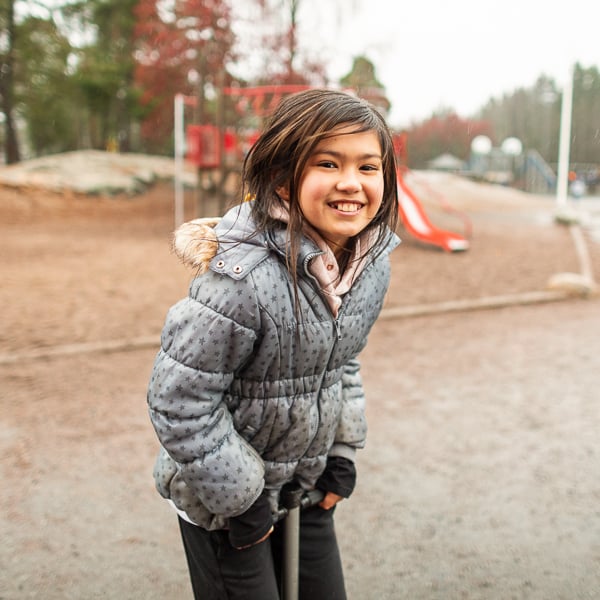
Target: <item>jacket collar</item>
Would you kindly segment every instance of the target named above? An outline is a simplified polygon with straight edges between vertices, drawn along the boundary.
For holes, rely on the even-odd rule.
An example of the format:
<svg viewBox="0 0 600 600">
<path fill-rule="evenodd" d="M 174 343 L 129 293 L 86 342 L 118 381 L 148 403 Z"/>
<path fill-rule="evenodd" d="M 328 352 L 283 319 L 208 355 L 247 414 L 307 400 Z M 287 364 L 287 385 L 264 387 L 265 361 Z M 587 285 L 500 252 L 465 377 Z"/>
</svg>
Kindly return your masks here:
<svg viewBox="0 0 600 600">
<path fill-rule="evenodd" d="M 268 232 L 256 233 L 251 213 L 251 203 L 247 202 L 235 207 L 228 211 L 223 218 L 199 219 L 183 224 L 175 233 L 173 243 L 174 251 L 184 263 L 197 269 L 200 274 L 209 268 L 220 273 L 224 273 L 236 279 L 240 279 L 244 277 L 273 251 L 285 258 L 289 242 L 285 225 Z M 312 239 L 303 235 L 297 259 L 298 272 L 305 272 L 309 260 L 324 253 Z M 388 241 L 383 251 L 384 255 L 389 254 L 399 243 L 397 236 L 390 231 Z"/>
<path fill-rule="evenodd" d="M 266 258 L 272 250 L 285 258 L 286 250 L 289 245 L 285 225 L 267 232 L 256 232 L 251 213 L 251 202 L 245 202 L 227 212 L 215 228 L 215 233 L 220 245 L 214 257 L 210 262 L 210 268 L 217 272 L 226 274 L 235 279 L 240 279 L 244 277 Z M 297 258 L 298 268 L 303 270 L 307 260 L 312 257 L 323 253 L 313 241 L 303 237 Z"/>
</svg>

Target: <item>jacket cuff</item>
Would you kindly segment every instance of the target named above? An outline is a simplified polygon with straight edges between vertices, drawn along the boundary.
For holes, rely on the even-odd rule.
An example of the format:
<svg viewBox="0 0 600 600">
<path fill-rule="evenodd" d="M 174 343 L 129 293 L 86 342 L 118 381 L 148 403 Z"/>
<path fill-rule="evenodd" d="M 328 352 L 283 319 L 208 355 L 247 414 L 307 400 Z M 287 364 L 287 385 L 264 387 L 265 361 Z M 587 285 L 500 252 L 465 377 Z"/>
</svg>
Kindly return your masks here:
<svg viewBox="0 0 600 600">
<path fill-rule="evenodd" d="M 273 518 L 270 503 L 267 495 L 261 494 L 252 506 L 245 512 L 238 516 L 229 518 L 229 531 L 228 535 L 230 544 L 235 548 L 240 548 L 251 545 L 257 542 L 267 535 L 273 524 Z"/>
<path fill-rule="evenodd" d="M 332 492 L 344 498 L 348 498 L 353 492 L 356 482 L 356 471 L 355 464 L 351 461 L 343 457 L 335 456 L 330 456 L 327 460 L 327 465 L 325 470 L 316 483 L 316 487 L 325 492 Z"/>
<path fill-rule="evenodd" d="M 331 448 L 328 453 L 328 457 L 343 457 L 352 462 L 354 462 L 356 454 L 356 448 L 342 443 L 335 443 Z"/>
</svg>

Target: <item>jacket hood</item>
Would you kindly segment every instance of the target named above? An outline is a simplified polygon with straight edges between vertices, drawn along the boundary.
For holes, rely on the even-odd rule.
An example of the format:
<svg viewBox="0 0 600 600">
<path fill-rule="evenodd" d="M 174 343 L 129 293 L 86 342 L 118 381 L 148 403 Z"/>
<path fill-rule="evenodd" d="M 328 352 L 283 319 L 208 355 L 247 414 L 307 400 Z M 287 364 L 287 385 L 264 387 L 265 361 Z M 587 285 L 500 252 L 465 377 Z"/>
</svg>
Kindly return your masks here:
<svg viewBox="0 0 600 600">
<path fill-rule="evenodd" d="M 219 222 L 221 218 L 215 217 L 201 218 L 190 221 L 183 224 L 176 230 L 173 237 L 172 246 L 174 252 L 184 265 L 197 269 L 201 273 L 206 272 L 212 259 L 216 254 L 218 249 L 218 241 L 214 228 Z"/>
<path fill-rule="evenodd" d="M 236 279 L 241 279 L 268 256 L 270 245 L 265 234 L 255 232 L 255 228 L 252 220 L 250 203 L 243 203 L 227 212 L 222 218 L 215 217 L 198 219 L 185 223 L 176 230 L 173 239 L 173 249 L 175 253 L 185 265 L 195 268 L 200 275 L 210 269 L 216 272 L 227 274 Z"/>
</svg>

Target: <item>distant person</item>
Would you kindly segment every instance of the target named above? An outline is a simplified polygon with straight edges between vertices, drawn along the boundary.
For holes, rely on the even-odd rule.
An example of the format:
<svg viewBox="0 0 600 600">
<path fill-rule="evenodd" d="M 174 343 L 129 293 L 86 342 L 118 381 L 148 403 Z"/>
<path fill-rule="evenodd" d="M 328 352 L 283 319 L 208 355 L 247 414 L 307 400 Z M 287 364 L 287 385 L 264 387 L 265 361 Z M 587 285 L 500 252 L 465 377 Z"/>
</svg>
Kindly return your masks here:
<svg viewBox="0 0 600 600">
<path fill-rule="evenodd" d="M 574 199 L 578 199 L 582 198 L 586 192 L 586 185 L 582 179 L 578 178 L 571 182 L 570 187 L 570 192 Z"/>
<path fill-rule="evenodd" d="M 326 492 L 320 505 L 303 511 L 301 519 L 300 599 L 328 600 L 345 598 L 344 580 L 333 521 L 335 504 L 351 495 L 355 485 L 355 451 L 366 444 L 365 401 L 357 358 L 381 309 L 389 281 L 389 253 L 396 246 L 397 200 L 396 175 L 392 139 L 383 118 L 365 101 L 338 91 L 310 90 L 285 98 L 246 157 L 243 169 L 243 197 L 250 199 L 229 211 L 212 229 L 202 219 L 183 225 L 177 233 L 174 246 L 181 257 L 198 270 L 188 296 L 169 310 L 149 385 L 148 398 L 150 416 L 161 445 L 154 472 L 157 490 L 176 507 L 195 598 L 205 600 L 237 598 L 268 600 L 278 599 L 283 527 L 274 521 L 282 487 L 290 484 Z"/>
</svg>

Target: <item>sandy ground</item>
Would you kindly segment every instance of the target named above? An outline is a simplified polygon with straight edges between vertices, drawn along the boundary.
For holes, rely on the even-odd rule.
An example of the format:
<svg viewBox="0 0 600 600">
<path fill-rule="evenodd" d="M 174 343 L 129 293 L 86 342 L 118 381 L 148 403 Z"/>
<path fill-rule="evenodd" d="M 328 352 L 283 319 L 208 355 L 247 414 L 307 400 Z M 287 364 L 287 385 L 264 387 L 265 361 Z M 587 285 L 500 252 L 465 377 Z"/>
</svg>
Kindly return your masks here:
<svg viewBox="0 0 600 600">
<path fill-rule="evenodd" d="M 600 300 L 593 298 L 379 321 L 361 358 L 369 405 L 369 443 L 359 457 L 359 486 L 352 499 L 339 506 L 337 519 L 350 599 L 588 600 L 600 598 L 600 403 Z M 187 599 L 191 594 L 174 516 L 153 490 L 151 470 L 157 444 L 146 414 L 145 389 L 166 309 L 186 292 L 190 274 L 170 254 L 169 241 L 173 223 L 173 187 L 163 182 L 136 196 L 108 198 L 53 193 L 32 188 L 0 188 L 1 263 L 0 412 L 0 599 Z M 543 290 L 551 274 L 580 270 L 570 230 L 553 222 L 551 201 L 432 175 L 427 186 L 415 181 L 434 221 L 461 230 L 462 221 L 440 210 L 436 190 L 469 217 L 472 225 L 471 250 L 449 255 L 407 239 L 393 255 L 393 280 L 386 308 L 418 305 Z M 585 232 L 596 280 L 600 275 L 600 246 Z M 124 351 L 110 350 L 110 341 L 151 340 Z M 192 199 L 187 195 L 187 216 L 192 217 Z"/>
</svg>

